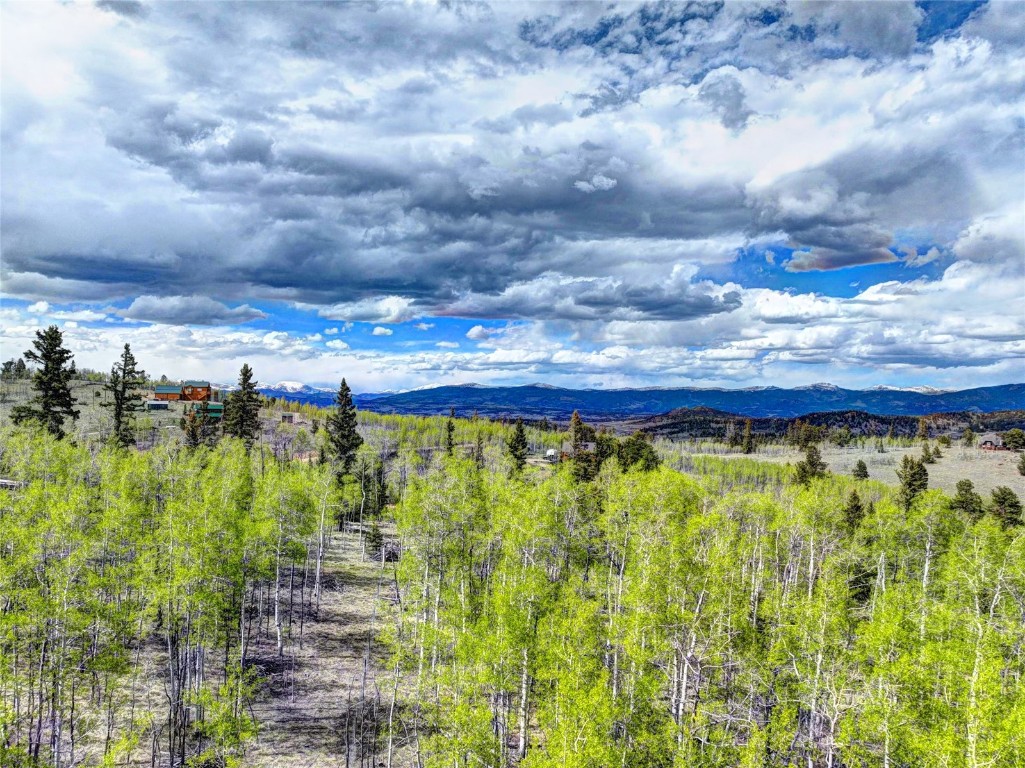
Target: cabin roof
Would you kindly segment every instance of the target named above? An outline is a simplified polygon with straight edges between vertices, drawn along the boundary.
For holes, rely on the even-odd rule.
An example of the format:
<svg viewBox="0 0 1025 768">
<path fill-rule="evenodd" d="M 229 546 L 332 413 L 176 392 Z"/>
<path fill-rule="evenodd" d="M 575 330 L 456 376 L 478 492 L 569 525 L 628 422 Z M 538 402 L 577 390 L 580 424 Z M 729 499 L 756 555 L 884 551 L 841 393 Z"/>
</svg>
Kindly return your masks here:
<svg viewBox="0 0 1025 768">
<path fill-rule="evenodd" d="M 198 387 L 210 388 L 210 381 L 192 380 L 186 380 L 183 384 L 183 386 Z"/>
<path fill-rule="evenodd" d="M 154 389 L 154 393 L 178 393 L 181 389 L 181 385 L 157 385 Z"/>
</svg>

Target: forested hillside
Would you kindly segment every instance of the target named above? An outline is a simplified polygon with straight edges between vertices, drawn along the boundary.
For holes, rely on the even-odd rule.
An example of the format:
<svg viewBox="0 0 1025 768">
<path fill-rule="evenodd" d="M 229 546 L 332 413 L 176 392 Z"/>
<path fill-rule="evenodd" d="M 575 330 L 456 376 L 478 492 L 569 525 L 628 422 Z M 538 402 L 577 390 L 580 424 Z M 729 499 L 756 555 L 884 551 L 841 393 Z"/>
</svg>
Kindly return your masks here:
<svg viewBox="0 0 1025 768">
<path fill-rule="evenodd" d="M 175 440 L 147 451 L 59 440 L 40 431 L 6 430 L 0 437 L 0 475 L 13 481 L 0 500 L 0 765 L 127 765 L 646 766 L 1011 766 L 1025 763 L 1025 535 L 1017 497 L 931 492 L 923 465 L 913 461 L 887 484 L 787 466 L 672 452 L 661 466 L 642 438 L 619 440 L 599 432 L 593 452 L 585 447 L 586 424 L 569 435 L 575 455 L 553 466 L 530 458 L 565 436 L 468 420 L 365 416 L 358 427 L 363 440 L 346 470 L 330 458 L 309 461 L 236 439 L 190 448 Z M 328 714 L 288 720 L 272 713 L 302 707 L 313 674 L 327 683 Z M 349 556 L 379 563 L 370 571 L 323 570 L 333 537 L 347 537 Z M 359 610 L 320 609 L 326 592 L 371 601 Z M 323 638 L 328 620 L 336 645 L 302 645 L 314 623 Z M 362 674 L 336 667 L 341 650 L 362 660 Z M 270 758 L 259 734 L 270 729 L 276 750 Z M 309 734 L 321 734 L 316 758 L 310 757 Z"/>
</svg>

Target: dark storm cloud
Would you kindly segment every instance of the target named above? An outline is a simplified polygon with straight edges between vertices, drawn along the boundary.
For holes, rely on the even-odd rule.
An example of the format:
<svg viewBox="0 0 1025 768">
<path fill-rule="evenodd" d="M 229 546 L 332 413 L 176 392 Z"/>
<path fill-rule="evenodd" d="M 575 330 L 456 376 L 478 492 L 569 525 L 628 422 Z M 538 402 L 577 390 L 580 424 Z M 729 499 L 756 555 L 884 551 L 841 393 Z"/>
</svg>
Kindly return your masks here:
<svg viewBox="0 0 1025 768">
<path fill-rule="evenodd" d="M 91 281 L 105 300 L 118 285 L 123 299 L 174 296 L 175 317 L 250 320 L 217 300 L 278 299 L 326 306 L 383 296 L 403 296 L 421 311 L 489 317 L 686 319 L 729 312 L 740 305 L 738 294 L 715 295 L 686 281 L 666 282 L 677 260 L 670 248 L 644 270 L 621 266 L 635 257 L 601 249 L 602 242 L 667 243 L 719 238 L 784 236 L 796 250 L 790 271 L 831 269 L 892 260 L 899 227 L 928 225 L 941 214 L 961 222 L 972 217 L 972 169 L 946 135 L 856 147 L 756 188 L 723 157 L 703 165 L 673 152 L 688 124 L 717 119 L 739 140 L 759 121 L 751 78 L 786 78 L 828 56 L 878 57 L 878 64 L 913 53 L 920 14 L 911 3 L 894 6 L 891 21 L 874 4 L 662 3 L 608 8 L 599 4 L 402 6 L 397 4 L 217 3 L 140 4 L 103 2 L 102 8 L 133 18 L 131 44 L 146 53 L 137 71 L 99 46 L 83 55 L 75 76 L 86 83 L 69 114 L 89 121 L 81 135 L 103 138 L 74 164 L 52 171 L 31 152 L 31 128 L 50 114 L 21 93 L 4 91 L 4 290 L 54 300 L 66 289 L 81 298 Z M 11 193 L 33 174 L 49 175 L 54 207 L 22 205 Z M 1019 150 L 997 129 L 989 155 L 1005 160 Z M 896 110 L 878 119 L 917 124 L 920 116 Z M 152 195 L 161 205 L 136 211 L 124 203 Z M 160 317 L 152 301 L 130 311 Z"/>
</svg>

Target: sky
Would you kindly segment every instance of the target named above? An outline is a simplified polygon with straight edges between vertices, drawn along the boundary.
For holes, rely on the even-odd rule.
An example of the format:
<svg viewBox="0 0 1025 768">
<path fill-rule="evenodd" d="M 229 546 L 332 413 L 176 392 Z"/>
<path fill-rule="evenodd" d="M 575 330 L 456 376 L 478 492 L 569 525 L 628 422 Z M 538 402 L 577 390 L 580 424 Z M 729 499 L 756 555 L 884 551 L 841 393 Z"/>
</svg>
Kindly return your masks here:
<svg viewBox="0 0 1025 768">
<path fill-rule="evenodd" d="M 126 342 L 150 375 L 232 382 L 247 361 L 263 385 L 286 380 L 372 392 L 468 382 L 579 387 L 808 385 L 972 387 L 1025 381 L 1025 2 L 484 3 L 100 2 L 6 2 L 0 5 L 0 358 L 18 357 L 42 327 L 57 323 L 79 366 L 108 371 Z"/>
</svg>

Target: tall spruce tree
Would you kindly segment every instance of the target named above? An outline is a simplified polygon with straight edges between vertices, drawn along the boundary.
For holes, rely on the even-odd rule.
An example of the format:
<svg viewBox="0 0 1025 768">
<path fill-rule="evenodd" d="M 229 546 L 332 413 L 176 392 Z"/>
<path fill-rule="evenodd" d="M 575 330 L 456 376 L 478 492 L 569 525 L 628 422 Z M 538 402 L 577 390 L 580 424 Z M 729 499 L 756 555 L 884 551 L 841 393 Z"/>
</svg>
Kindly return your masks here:
<svg viewBox="0 0 1025 768">
<path fill-rule="evenodd" d="M 901 484 L 898 496 L 898 501 L 902 509 L 906 512 L 910 511 L 915 499 L 919 495 L 927 489 L 928 483 L 928 473 L 923 463 L 906 454 L 902 460 L 901 466 L 896 471 Z"/>
<path fill-rule="evenodd" d="M 55 324 L 42 331 L 36 331 L 36 339 L 33 343 L 34 349 L 25 352 L 24 358 L 40 366 L 32 375 L 32 384 L 36 393 L 27 405 L 16 406 L 10 415 L 15 424 L 35 422 L 43 426 L 46 430 L 59 439 L 65 436 L 64 426 L 66 419 L 77 420 L 80 412 L 73 407 L 77 402 L 71 392 L 70 383 L 75 371 L 72 353 L 64 347 L 62 333 Z"/>
<path fill-rule="evenodd" d="M 146 373 L 137 368 L 137 362 L 130 349 L 130 345 L 126 343 L 122 355 L 112 367 L 109 379 L 103 388 L 111 394 L 110 401 L 101 405 L 111 410 L 113 421 L 112 439 L 124 448 L 134 444 L 134 415 L 143 409 L 144 396 L 138 390 L 146 384 Z"/>
<path fill-rule="evenodd" d="M 984 507 L 982 498 L 975 490 L 972 480 L 964 479 L 957 482 L 955 496 L 951 499 L 950 508 L 960 511 L 972 520 L 977 520 L 984 514 Z"/>
<path fill-rule="evenodd" d="M 454 437 L 455 427 L 454 423 L 455 413 L 454 408 L 450 408 L 450 412 L 449 417 L 446 423 L 446 434 L 445 445 L 446 453 L 449 457 L 453 455 L 454 447 Z"/>
<path fill-rule="evenodd" d="M 1022 525 L 1022 504 L 1018 496 L 1008 486 L 1000 486 L 992 490 L 989 512 L 1005 527 Z"/>
<path fill-rule="evenodd" d="M 259 412 L 260 400 L 256 387 L 259 382 L 253 381 L 253 371 L 247 364 L 243 364 L 239 374 L 238 388 L 229 395 L 225 403 L 224 430 L 226 435 L 241 438 L 249 449 L 259 436 L 260 428 Z"/>
<path fill-rule="evenodd" d="M 352 399 L 351 391 L 343 377 L 335 400 L 336 410 L 327 420 L 326 425 L 332 450 L 336 459 L 340 462 L 343 474 L 348 474 L 355 459 L 356 453 L 363 441 L 357 430 L 357 412 Z"/>
<path fill-rule="evenodd" d="M 867 466 L 864 460 L 858 459 L 851 475 L 856 479 L 868 479 L 869 475 Z"/>
<path fill-rule="evenodd" d="M 512 437 L 508 440 L 508 448 L 510 456 L 513 462 L 513 471 L 515 475 L 521 472 L 525 465 L 528 451 L 528 444 L 522 418 L 518 418 L 516 424 Z"/>
<path fill-rule="evenodd" d="M 796 465 L 796 479 L 797 483 L 807 486 L 812 479 L 825 476 L 828 465 L 821 459 L 821 455 L 817 447 L 812 444 L 806 448 L 805 459 Z"/>
<path fill-rule="evenodd" d="M 754 453 L 755 447 L 752 432 L 752 419 L 746 419 L 745 421 L 742 442 L 742 452 L 745 454 L 750 454 Z"/>
</svg>

